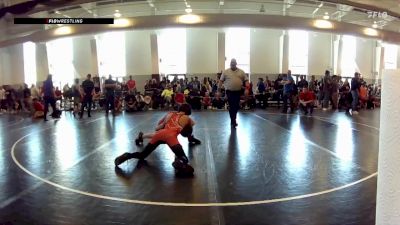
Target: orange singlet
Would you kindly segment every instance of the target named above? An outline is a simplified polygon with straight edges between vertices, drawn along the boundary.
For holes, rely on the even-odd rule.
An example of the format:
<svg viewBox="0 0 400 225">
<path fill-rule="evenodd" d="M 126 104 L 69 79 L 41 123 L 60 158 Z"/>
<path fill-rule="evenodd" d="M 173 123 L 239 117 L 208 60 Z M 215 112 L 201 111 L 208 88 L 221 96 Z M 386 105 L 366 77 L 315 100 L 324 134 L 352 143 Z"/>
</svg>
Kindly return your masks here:
<svg viewBox="0 0 400 225">
<path fill-rule="evenodd" d="M 179 142 L 177 138 L 182 129 L 181 125 L 179 124 L 179 120 L 181 117 L 183 115 L 177 112 L 170 112 L 166 117 L 168 120 L 165 125 L 163 129 L 157 131 L 154 135 L 150 141 L 151 144 L 155 144 L 158 142 L 164 142 L 170 146 L 171 147 L 176 145 L 180 143 Z"/>
</svg>

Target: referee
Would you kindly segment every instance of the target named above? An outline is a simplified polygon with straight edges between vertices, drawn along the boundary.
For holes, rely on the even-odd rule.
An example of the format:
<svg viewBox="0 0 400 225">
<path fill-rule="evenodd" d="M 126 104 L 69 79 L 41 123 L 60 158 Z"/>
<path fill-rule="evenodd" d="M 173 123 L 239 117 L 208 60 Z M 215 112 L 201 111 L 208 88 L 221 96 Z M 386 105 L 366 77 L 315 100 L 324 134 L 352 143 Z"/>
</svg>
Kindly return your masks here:
<svg viewBox="0 0 400 225">
<path fill-rule="evenodd" d="M 231 122 L 231 127 L 235 129 L 237 125 L 236 119 L 237 113 L 240 107 L 240 98 L 243 87 L 244 89 L 244 83 L 249 80 L 243 70 L 237 68 L 237 64 L 236 59 L 231 59 L 230 68 L 225 70 L 221 76 L 219 86 L 220 88 L 222 84 L 224 84 L 228 101 L 229 107 L 229 111 Z"/>
</svg>

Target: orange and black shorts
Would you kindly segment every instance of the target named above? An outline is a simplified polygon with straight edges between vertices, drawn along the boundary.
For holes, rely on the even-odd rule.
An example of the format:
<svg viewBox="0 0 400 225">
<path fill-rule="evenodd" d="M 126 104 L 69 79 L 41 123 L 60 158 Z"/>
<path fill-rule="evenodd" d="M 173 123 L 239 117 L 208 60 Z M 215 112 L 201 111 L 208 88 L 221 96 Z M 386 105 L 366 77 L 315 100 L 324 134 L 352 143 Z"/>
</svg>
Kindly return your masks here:
<svg viewBox="0 0 400 225">
<path fill-rule="evenodd" d="M 165 143 L 170 147 L 180 144 L 177 137 L 178 136 L 180 132 L 176 129 L 163 129 L 156 131 L 156 132 L 152 138 L 149 143 L 152 144 Z"/>
</svg>

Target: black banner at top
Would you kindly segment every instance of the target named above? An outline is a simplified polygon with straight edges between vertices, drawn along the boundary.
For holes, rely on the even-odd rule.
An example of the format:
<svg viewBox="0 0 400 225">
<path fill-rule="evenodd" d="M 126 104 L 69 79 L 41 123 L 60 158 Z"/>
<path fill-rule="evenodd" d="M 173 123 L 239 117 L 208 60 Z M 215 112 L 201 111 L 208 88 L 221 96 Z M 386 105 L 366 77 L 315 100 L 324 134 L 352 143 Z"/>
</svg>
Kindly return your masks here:
<svg viewBox="0 0 400 225">
<path fill-rule="evenodd" d="M 111 18 L 14 18 L 14 24 L 113 24 L 115 19 Z"/>
</svg>

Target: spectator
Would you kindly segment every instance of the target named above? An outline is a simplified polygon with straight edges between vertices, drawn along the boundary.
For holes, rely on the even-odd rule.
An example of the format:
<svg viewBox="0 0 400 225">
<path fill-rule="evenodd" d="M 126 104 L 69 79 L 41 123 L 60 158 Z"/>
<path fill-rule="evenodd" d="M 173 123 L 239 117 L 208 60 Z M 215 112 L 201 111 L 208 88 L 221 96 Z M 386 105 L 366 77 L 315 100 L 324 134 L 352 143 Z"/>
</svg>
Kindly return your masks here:
<svg viewBox="0 0 400 225">
<path fill-rule="evenodd" d="M 33 118 L 35 119 L 39 118 L 43 118 L 44 116 L 44 108 L 43 104 L 39 102 L 37 98 L 34 98 L 33 101 Z"/>
<path fill-rule="evenodd" d="M 86 80 L 82 82 L 83 96 L 83 102 L 81 106 L 80 114 L 80 118 L 82 118 L 84 113 L 84 108 L 87 107 L 88 117 L 91 117 L 91 112 L 93 100 L 93 96 L 95 93 L 95 88 L 94 83 L 91 79 L 91 74 L 88 74 Z"/>
<path fill-rule="evenodd" d="M 225 105 L 225 101 L 221 98 L 221 94 L 222 93 L 218 92 L 215 94 L 215 98 L 212 101 L 212 108 L 215 109 L 224 109 Z"/>
<path fill-rule="evenodd" d="M 361 108 L 365 108 L 366 106 L 366 104 L 368 100 L 368 90 L 364 82 L 363 84 L 361 84 L 359 91 L 359 97 Z"/>
<path fill-rule="evenodd" d="M 291 113 L 295 112 L 294 111 L 293 100 L 294 89 L 295 89 L 294 81 L 291 75 L 291 71 L 289 70 L 288 69 L 288 74 L 283 78 L 282 83 L 284 85 L 283 96 L 283 108 L 282 113 L 287 113 L 288 106 L 288 102 L 289 100 L 289 105 L 291 109 Z"/>
<path fill-rule="evenodd" d="M 131 75 L 130 74 L 129 79 L 126 84 L 129 92 L 130 90 L 133 94 L 136 93 L 136 84 L 135 80 L 133 80 Z"/>
<path fill-rule="evenodd" d="M 173 92 L 172 87 L 171 89 L 171 85 L 167 85 L 167 86 L 163 91 L 161 94 L 161 97 L 162 95 L 164 101 L 167 103 L 168 107 L 171 105 L 172 98 L 174 93 Z"/>
<path fill-rule="evenodd" d="M 77 78 L 76 78 L 73 85 L 72 86 L 72 93 L 74 101 L 74 105 L 73 114 L 74 117 L 79 113 L 81 101 L 82 101 L 82 95 L 81 88 L 79 83 L 79 79 Z"/>
<path fill-rule="evenodd" d="M 299 89 L 301 89 L 305 86 L 308 87 L 308 83 L 305 79 L 305 76 L 301 75 L 303 76 L 300 76 L 300 80 L 297 85 Z"/>
<path fill-rule="evenodd" d="M 306 115 L 309 113 L 311 115 L 312 115 L 314 106 L 315 96 L 314 92 L 309 90 L 307 86 L 303 86 L 302 91 L 299 96 L 300 108 L 302 111 L 303 109 L 304 115 Z"/>
<path fill-rule="evenodd" d="M 52 117 L 57 118 L 59 117 L 59 113 L 57 111 L 55 104 L 55 92 L 52 79 L 52 75 L 50 74 L 49 74 L 46 80 L 43 84 L 44 112 L 44 121 L 47 121 L 47 119 L 48 105 L 50 104 L 53 110 Z"/>
<path fill-rule="evenodd" d="M 325 76 L 324 76 L 322 84 L 323 84 L 322 90 L 323 96 L 323 102 L 322 106 L 323 110 L 327 110 L 329 106 L 329 100 L 331 99 L 332 89 L 332 80 L 330 75 L 330 71 L 326 70 L 325 72 Z"/>
<path fill-rule="evenodd" d="M 175 95 L 175 96 L 174 100 L 177 108 L 179 109 L 180 106 L 186 102 L 185 99 L 185 95 L 182 93 L 181 92 L 177 92 Z"/>
<path fill-rule="evenodd" d="M 145 110 L 144 109 L 144 108 L 146 104 L 144 98 L 144 97 L 140 92 L 136 92 L 137 109 L 139 111 Z"/>
<path fill-rule="evenodd" d="M 105 85 L 104 83 L 106 102 L 105 108 L 106 112 L 106 116 L 108 116 L 109 110 L 113 110 L 112 111 L 113 116 L 115 116 L 115 90 L 117 85 L 116 84 L 116 80 L 115 82 L 112 78 L 112 76 L 110 73 L 109 78 L 110 79 L 105 80 Z"/>
<path fill-rule="evenodd" d="M 31 99 L 31 91 L 27 84 L 24 84 L 23 95 L 23 107 L 25 110 L 26 111 L 31 111 L 32 100 Z"/>
<path fill-rule="evenodd" d="M 360 82 L 360 75 L 357 71 L 354 75 L 354 79 L 353 77 L 351 81 L 351 86 L 352 104 L 352 111 L 351 113 L 356 115 L 357 113 L 358 115 L 357 107 L 359 99 Z"/>
<path fill-rule="evenodd" d="M 125 97 L 126 107 L 125 111 L 128 112 L 134 112 L 138 110 L 138 103 L 136 97 L 133 93 L 133 89 L 132 92 L 130 90 Z"/>
<path fill-rule="evenodd" d="M 334 110 L 338 109 L 339 90 L 339 77 L 335 75 L 333 77 L 332 75 L 331 91 L 332 109 Z"/>
<path fill-rule="evenodd" d="M 210 92 L 206 92 L 205 95 L 202 100 L 203 108 L 206 109 L 210 108 L 211 106 L 211 99 L 209 93 Z"/>
</svg>

